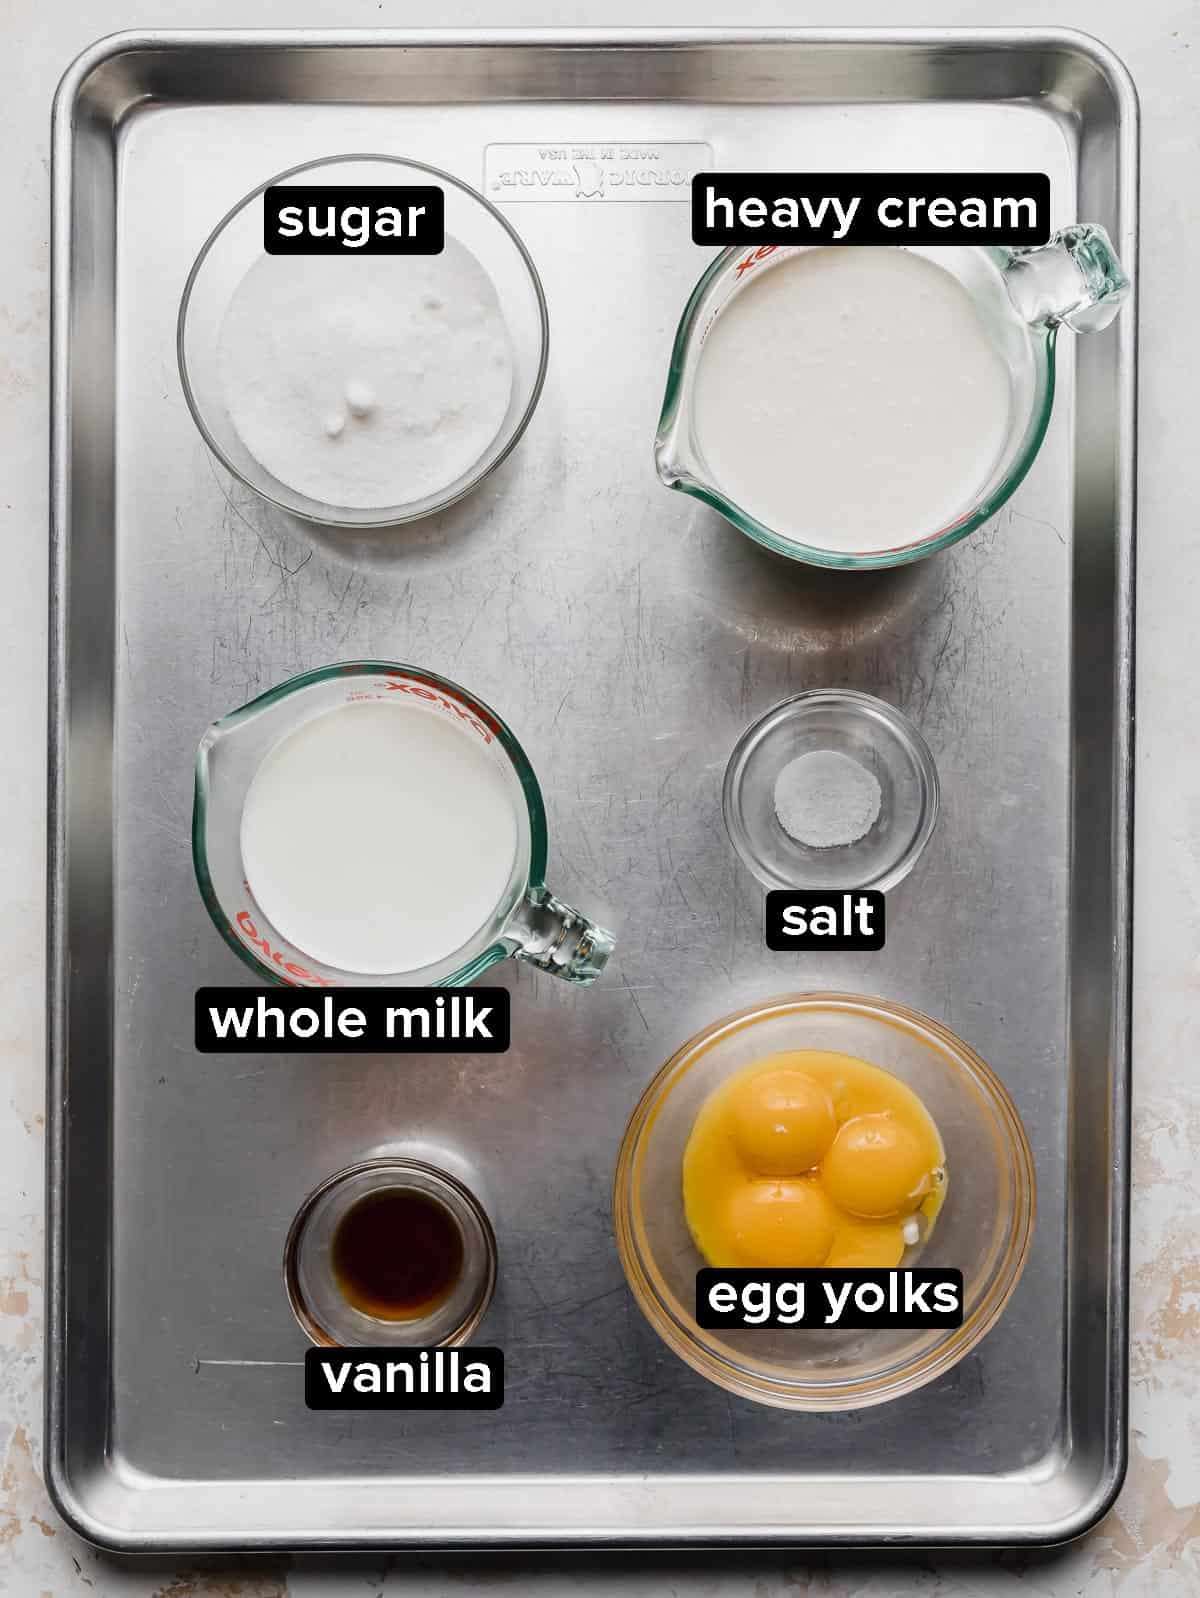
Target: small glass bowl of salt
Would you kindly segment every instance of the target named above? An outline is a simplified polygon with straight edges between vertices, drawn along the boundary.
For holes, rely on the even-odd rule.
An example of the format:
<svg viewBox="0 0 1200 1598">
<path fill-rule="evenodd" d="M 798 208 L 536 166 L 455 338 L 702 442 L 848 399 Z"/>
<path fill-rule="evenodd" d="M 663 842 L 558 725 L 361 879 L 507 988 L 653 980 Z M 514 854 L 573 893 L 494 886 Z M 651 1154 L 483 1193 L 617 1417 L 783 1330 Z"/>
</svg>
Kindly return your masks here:
<svg viewBox="0 0 1200 1598">
<path fill-rule="evenodd" d="M 738 854 L 760 882 L 771 888 L 843 888 L 887 890 L 909 873 L 933 833 L 939 806 L 939 784 L 932 754 L 922 734 L 902 712 L 869 694 L 845 689 L 805 691 L 775 706 L 744 731 L 731 756 L 724 780 L 723 805 L 727 829 Z"/>
</svg>

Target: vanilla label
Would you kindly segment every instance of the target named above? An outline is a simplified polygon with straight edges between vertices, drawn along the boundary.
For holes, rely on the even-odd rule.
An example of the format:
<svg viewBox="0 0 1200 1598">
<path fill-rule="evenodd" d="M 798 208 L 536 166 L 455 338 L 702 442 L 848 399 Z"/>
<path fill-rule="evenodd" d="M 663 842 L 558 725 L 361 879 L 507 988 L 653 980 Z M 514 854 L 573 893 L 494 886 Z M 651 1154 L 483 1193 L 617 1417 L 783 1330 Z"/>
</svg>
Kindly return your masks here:
<svg viewBox="0 0 1200 1598">
<path fill-rule="evenodd" d="M 402 1410 L 472 1409 L 493 1410 L 502 1407 L 504 1394 L 504 1361 L 499 1347 L 467 1347 L 451 1349 L 439 1348 L 381 1349 L 308 1349 L 305 1358 L 305 1402 L 309 1409 L 379 1409 Z"/>
</svg>

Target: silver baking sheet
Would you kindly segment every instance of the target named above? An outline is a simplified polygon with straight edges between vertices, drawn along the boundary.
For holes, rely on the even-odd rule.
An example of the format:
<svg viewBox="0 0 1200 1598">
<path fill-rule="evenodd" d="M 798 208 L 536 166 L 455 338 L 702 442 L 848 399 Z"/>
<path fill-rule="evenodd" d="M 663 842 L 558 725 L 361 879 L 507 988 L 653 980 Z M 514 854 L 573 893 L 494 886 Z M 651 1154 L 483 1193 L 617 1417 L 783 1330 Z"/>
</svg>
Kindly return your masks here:
<svg viewBox="0 0 1200 1598">
<path fill-rule="evenodd" d="M 672 332 L 704 257 L 690 242 L 684 178 L 702 167 L 1047 171 L 1058 224 L 1101 221 L 1128 265 L 1136 255 L 1136 104 L 1125 71 L 1099 46 L 1075 34 L 1015 33 L 148 34 L 101 42 L 68 72 L 55 109 L 50 1214 L 47 1470 L 59 1508 L 86 1537 L 122 1548 L 1049 1542 L 1083 1530 L 1112 1502 L 1125 1462 L 1125 1382 L 1134 307 L 1106 334 L 1063 344 L 1057 410 L 1036 468 L 996 523 L 944 555 L 888 574 L 826 575 L 774 558 L 653 476 L 650 452 Z M 932 1013 L 972 1043 L 1008 1083 L 1035 1146 L 1041 1213 L 1029 1266 L 1001 1324 L 954 1372 L 909 1398 L 857 1413 L 795 1416 L 726 1397 L 662 1348 L 627 1294 L 610 1234 L 609 1187 L 620 1131 L 648 1076 L 691 1031 L 734 1006 L 803 987 L 878 992 Z M 483 1058 L 201 1057 L 191 1048 L 193 990 L 247 977 L 210 926 L 192 879 L 188 840 L 194 744 L 211 719 L 295 671 L 352 656 L 416 661 L 461 681 L 497 705 L 525 743 L 547 791 L 553 886 L 620 934 L 618 953 L 596 988 L 579 991 L 511 963 L 492 976 L 513 992 L 512 1052 Z M 541 270 L 552 318 L 549 380 L 527 437 L 483 489 L 434 521 L 385 536 L 322 533 L 266 509 L 215 468 L 188 416 L 175 370 L 174 321 L 187 269 L 214 222 L 250 187 L 299 161 L 354 149 L 404 154 L 449 169 L 503 205 Z M 283 1293 L 279 1263 L 290 1218 L 312 1185 L 355 1158 L 414 1146 L 453 1150 L 476 1171 L 500 1236 L 500 1290 L 479 1337 L 506 1350 L 507 1402 L 496 1414 L 310 1413 L 302 1401 L 303 1340 Z M 800 960 L 763 949 L 761 891 L 734 859 L 720 820 L 720 778 L 745 723 L 788 692 L 836 683 L 879 693 L 918 720 L 940 766 L 944 813 L 930 849 L 890 901 L 886 951 Z"/>
</svg>

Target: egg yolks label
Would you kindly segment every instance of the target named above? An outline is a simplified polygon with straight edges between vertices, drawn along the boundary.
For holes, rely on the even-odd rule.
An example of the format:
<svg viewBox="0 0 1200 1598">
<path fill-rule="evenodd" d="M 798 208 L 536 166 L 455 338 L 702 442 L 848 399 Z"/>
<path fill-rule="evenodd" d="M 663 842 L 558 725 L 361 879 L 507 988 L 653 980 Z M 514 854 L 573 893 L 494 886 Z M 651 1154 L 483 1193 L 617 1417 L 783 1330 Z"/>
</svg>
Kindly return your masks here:
<svg viewBox="0 0 1200 1598">
<path fill-rule="evenodd" d="M 704 1269 L 697 1272 L 695 1316 L 699 1326 L 710 1329 L 751 1328 L 909 1329 L 930 1326 L 955 1328 L 963 1322 L 963 1275 L 958 1269 L 850 1270 L 753 1271 Z"/>
</svg>

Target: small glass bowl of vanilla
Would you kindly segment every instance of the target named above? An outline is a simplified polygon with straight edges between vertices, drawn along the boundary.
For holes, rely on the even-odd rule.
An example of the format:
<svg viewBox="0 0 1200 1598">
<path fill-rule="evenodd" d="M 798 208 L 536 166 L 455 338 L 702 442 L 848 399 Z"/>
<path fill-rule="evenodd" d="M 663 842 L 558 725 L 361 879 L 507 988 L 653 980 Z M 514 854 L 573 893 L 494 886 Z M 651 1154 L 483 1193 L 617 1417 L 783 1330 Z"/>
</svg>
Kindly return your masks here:
<svg viewBox="0 0 1200 1598">
<path fill-rule="evenodd" d="M 1000 1079 L 972 1049 L 939 1023 L 903 1006 L 875 998 L 816 993 L 780 998 L 719 1019 L 683 1045 L 654 1077 L 634 1111 L 621 1144 L 613 1190 L 617 1246 L 633 1295 L 652 1326 L 678 1356 L 729 1392 L 778 1407 L 817 1412 L 864 1407 L 912 1392 L 956 1365 L 995 1324 L 1019 1280 L 1031 1240 L 1035 1208 L 1034 1160 L 1018 1114 Z M 694 1316 L 699 1268 L 805 1269 L 902 1268 L 917 1265 L 963 1272 L 963 1324 L 912 1329 L 702 1329 Z"/>
</svg>

